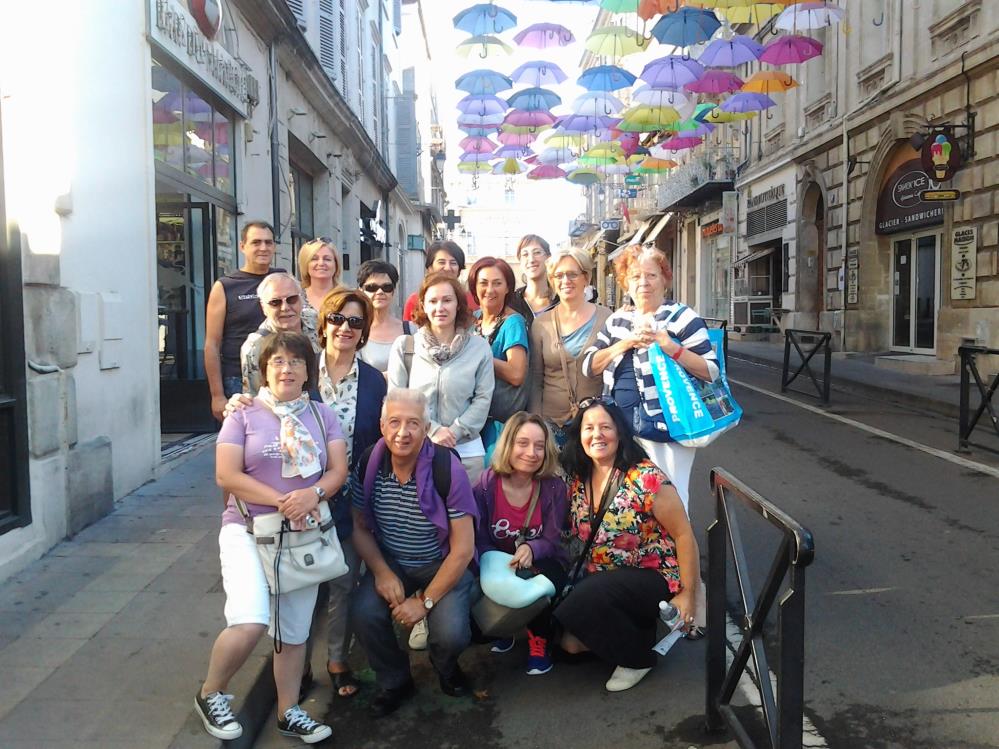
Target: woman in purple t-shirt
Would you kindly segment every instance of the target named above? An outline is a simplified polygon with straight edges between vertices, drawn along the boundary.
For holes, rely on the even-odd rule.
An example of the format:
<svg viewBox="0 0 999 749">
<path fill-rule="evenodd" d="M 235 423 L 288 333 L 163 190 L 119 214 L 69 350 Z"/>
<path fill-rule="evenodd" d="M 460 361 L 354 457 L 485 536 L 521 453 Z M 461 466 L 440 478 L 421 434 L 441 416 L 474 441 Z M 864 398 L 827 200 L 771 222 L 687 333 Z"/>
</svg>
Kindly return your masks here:
<svg viewBox="0 0 999 749">
<path fill-rule="evenodd" d="M 222 578 L 226 596 L 225 613 L 227 626 L 214 642 L 207 676 L 196 698 L 196 709 L 210 735 L 226 740 L 238 738 L 243 730 L 230 709 L 231 695 L 224 694 L 230 680 L 248 658 L 264 631 L 275 632 L 271 611 L 277 607 L 283 648 L 274 655 L 274 673 L 278 697 L 278 729 L 283 735 L 296 736 L 310 744 L 331 736 L 331 729 L 308 716 L 297 703 L 305 663 L 306 647 L 319 585 L 282 594 L 276 602 L 270 594 L 253 538 L 234 497 L 239 497 L 249 517 L 280 510 L 293 524 L 303 522 L 310 516 L 319 519 L 318 503 L 336 494 L 347 477 L 346 445 L 336 414 L 322 403 L 309 403 L 308 390 L 316 385 L 318 364 L 309 339 L 298 333 L 278 332 L 264 338 L 259 363 L 266 383 L 250 406 L 226 417 L 216 442 L 216 480 L 228 495 L 219 538 Z"/>
<path fill-rule="evenodd" d="M 542 417 L 520 411 L 507 420 L 492 455 L 491 468 L 484 472 L 474 489 L 480 520 L 476 533 L 476 543 L 479 554 L 494 549 L 513 554 L 512 566 L 547 576 L 559 590 L 565 582 L 567 559 L 559 539 L 567 521 L 567 490 L 563 481 L 555 475 L 558 464 L 558 453 L 552 436 Z M 550 648 L 550 612 L 546 610 L 528 624 L 528 675 L 546 674 L 552 667 Z M 508 652 L 514 644 L 512 639 L 495 641 L 491 650 L 497 653 Z M 527 514 L 534 494 L 538 493 L 537 505 L 528 520 Z M 526 533 L 519 537 L 526 524 Z"/>
</svg>

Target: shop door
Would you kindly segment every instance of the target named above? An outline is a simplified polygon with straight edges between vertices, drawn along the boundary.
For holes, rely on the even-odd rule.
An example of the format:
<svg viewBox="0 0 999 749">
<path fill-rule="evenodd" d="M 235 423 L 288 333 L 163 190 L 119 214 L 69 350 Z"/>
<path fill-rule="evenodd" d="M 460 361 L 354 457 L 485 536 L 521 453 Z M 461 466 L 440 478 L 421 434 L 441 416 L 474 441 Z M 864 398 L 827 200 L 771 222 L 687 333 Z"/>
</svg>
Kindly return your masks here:
<svg viewBox="0 0 999 749">
<path fill-rule="evenodd" d="M 893 274 L 892 337 L 892 350 L 930 354 L 935 353 L 935 330 L 938 300 L 939 234 L 925 234 L 895 240 L 893 244 L 892 270 Z"/>
<path fill-rule="evenodd" d="M 211 206 L 207 203 L 157 203 L 157 254 L 161 433 L 211 432 L 218 427 L 210 413 L 210 398 L 203 363 L 203 356 L 207 295 L 213 281 L 212 260 L 214 256 Z"/>
</svg>

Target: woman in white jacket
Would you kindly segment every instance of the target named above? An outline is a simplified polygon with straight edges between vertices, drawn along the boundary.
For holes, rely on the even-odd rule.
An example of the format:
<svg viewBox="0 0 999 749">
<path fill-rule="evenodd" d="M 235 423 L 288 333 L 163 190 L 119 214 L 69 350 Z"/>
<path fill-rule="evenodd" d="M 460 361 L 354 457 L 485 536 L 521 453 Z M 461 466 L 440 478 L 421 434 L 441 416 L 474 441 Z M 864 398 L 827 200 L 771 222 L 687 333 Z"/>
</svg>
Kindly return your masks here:
<svg viewBox="0 0 999 749">
<path fill-rule="evenodd" d="M 388 374 L 389 388 L 412 388 L 424 393 L 429 403 L 431 423 L 429 438 L 436 443 L 456 450 L 473 486 L 483 470 L 485 452 L 480 433 L 487 419 L 494 388 L 493 356 L 488 343 L 483 338 L 469 334 L 471 320 L 464 288 L 459 280 L 442 272 L 426 276 L 421 285 L 412 320 L 420 327 L 414 336 L 402 336 L 394 343 L 389 357 Z"/>
</svg>

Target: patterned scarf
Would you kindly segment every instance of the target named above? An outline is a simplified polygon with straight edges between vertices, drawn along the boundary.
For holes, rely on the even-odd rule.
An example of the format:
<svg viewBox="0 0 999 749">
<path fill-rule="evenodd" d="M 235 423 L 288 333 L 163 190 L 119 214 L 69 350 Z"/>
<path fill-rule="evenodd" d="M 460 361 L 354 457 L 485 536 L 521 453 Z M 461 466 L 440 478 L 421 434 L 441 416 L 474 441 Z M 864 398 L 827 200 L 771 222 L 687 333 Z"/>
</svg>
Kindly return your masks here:
<svg viewBox="0 0 999 749">
<path fill-rule="evenodd" d="M 441 365 L 459 354 L 468 339 L 467 331 L 457 331 L 454 337 L 449 345 L 442 344 L 433 334 L 428 325 L 419 329 L 418 333 L 422 338 L 429 354 L 436 364 Z"/>
<path fill-rule="evenodd" d="M 304 393 L 293 401 L 278 401 L 266 386 L 260 389 L 257 397 L 265 405 L 280 419 L 280 436 L 279 440 L 282 463 L 281 478 L 292 478 L 298 476 L 307 478 L 322 471 L 319 448 L 311 434 L 300 418 L 302 413 L 309 410 L 309 395 Z"/>
</svg>

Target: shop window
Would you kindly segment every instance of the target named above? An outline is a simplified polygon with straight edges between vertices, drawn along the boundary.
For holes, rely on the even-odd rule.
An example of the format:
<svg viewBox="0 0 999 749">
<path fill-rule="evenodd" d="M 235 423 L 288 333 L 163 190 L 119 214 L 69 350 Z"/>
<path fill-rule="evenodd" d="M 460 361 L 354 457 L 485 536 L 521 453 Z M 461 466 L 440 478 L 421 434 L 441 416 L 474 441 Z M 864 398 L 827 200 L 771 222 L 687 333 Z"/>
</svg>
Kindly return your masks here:
<svg viewBox="0 0 999 749">
<path fill-rule="evenodd" d="M 154 62 L 152 69 L 152 106 L 154 158 L 178 170 L 183 170 L 184 166 L 183 144 L 184 140 L 181 99 L 182 93 L 182 86 L 179 80 L 165 69 Z"/>
<path fill-rule="evenodd" d="M 314 223 L 314 180 L 310 174 L 292 162 L 290 168 L 291 174 L 292 214 L 291 229 L 293 252 L 292 264 L 294 269 L 297 260 L 298 248 L 315 238 Z"/>
<path fill-rule="evenodd" d="M 771 296 L 771 268 L 772 256 L 768 255 L 748 263 L 748 281 L 749 295 L 755 297 L 767 297 Z"/>
</svg>

